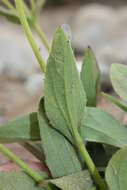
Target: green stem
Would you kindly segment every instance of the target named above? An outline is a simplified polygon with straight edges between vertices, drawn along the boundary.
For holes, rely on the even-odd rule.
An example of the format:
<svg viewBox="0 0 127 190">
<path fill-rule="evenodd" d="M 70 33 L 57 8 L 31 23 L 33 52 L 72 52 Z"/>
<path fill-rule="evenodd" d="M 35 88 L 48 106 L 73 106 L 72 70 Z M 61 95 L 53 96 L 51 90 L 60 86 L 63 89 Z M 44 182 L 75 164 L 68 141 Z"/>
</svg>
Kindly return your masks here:
<svg viewBox="0 0 127 190">
<path fill-rule="evenodd" d="M 27 17 L 31 18 L 31 13 L 26 3 L 25 1 L 24 3 L 24 0 L 23 1 L 23 5 L 24 11 Z"/>
<path fill-rule="evenodd" d="M 44 5 L 45 4 L 45 0 L 40 0 L 36 2 L 36 12 L 40 14 L 41 9 Z"/>
<path fill-rule="evenodd" d="M 43 180 L 42 176 L 41 176 L 37 173 L 35 172 L 26 164 L 15 155 L 3 145 L 1 143 L 0 146 L 0 151 L 6 155 L 9 159 L 16 163 L 19 167 L 23 169 L 24 173 L 25 172 L 30 176 L 37 182 L 39 183 L 44 181 Z"/>
<path fill-rule="evenodd" d="M 43 72 L 45 73 L 46 69 L 45 63 L 40 53 L 36 43 L 34 39 L 28 23 L 24 13 L 22 0 L 15 0 L 17 10 L 19 15 L 20 21 L 24 29 L 24 31 L 30 44 L 37 59 L 39 64 L 40 64 L 40 66 Z"/>
<path fill-rule="evenodd" d="M 92 175 L 95 180 L 96 184 L 99 186 L 100 190 L 107 190 L 106 186 L 103 179 L 101 177 L 97 169 L 90 156 L 85 146 L 84 145 L 83 141 L 79 134 L 76 127 L 76 129 L 73 128 L 73 132 L 76 143 L 81 155 L 82 155 L 82 156 L 88 167 Z"/>
<path fill-rule="evenodd" d="M 4 4 L 5 5 L 12 11 L 12 13 L 16 14 L 16 10 L 13 6 L 9 1 L 10 0 L 1 0 Z"/>
<path fill-rule="evenodd" d="M 34 29 L 37 34 L 40 38 L 42 42 L 48 51 L 49 53 L 50 49 L 50 48 L 46 38 L 44 34 L 41 30 L 39 26 L 40 25 L 35 24 L 34 27 Z"/>
</svg>

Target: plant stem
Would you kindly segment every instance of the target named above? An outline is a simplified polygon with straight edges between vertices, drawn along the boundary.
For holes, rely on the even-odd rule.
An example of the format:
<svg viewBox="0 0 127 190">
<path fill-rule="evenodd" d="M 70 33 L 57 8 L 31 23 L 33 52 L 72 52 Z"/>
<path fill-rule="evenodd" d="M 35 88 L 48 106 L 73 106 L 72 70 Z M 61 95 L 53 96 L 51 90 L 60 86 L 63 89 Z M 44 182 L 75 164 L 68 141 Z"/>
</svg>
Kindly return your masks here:
<svg viewBox="0 0 127 190">
<path fill-rule="evenodd" d="M 21 23 L 24 29 L 24 31 L 30 44 L 37 59 L 39 64 L 40 64 L 41 69 L 45 74 L 46 68 L 45 63 L 40 53 L 36 43 L 34 39 L 28 23 L 24 13 L 22 0 L 15 0 L 16 6 L 19 16 Z"/>
<path fill-rule="evenodd" d="M 92 175 L 95 180 L 96 184 L 99 186 L 100 190 L 107 190 L 106 186 L 103 179 L 101 177 L 97 169 L 90 156 L 85 146 L 84 145 L 83 141 L 78 132 L 77 128 L 73 128 L 73 132 L 76 143 L 81 155 L 82 155 L 82 156 L 88 167 Z"/>
<path fill-rule="evenodd" d="M 30 176 L 39 184 L 41 183 L 42 185 L 44 181 L 43 177 L 36 172 L 34 171 L 25 163 L 15 155 L 7 148 L 3 145 L 1 143 L 0 145 L 0 152 L 2 152 L 4 154 L 11 160 L 15 163 L 21 168 L 22 168 L 22 170 Z M 51 190 L 50 186 L 48 184 L 46 187 L 46 190 Z"/>
<path fill-rule="evenodd" d="M 42 42 L 48 51 L 49 53 L 50 49 L 50 48 L 46 38 L 44 34 L 41 30 L 39 26 L 40 25 L 35 24 L 34 27 L 34 29 L 37 34 L 40 38 Z"/>
<path fill-rule="evenodd" d="M 26 16 L 30 18 L 31 17 L 31 13 L 25 1 L 23 0 L 23 5 L 24 11 L 26 15 Z"/>
<path fill-rule="evenodd" d="M 45 3 L 45 0 L 40 0 L 36 2 L 36 9 L 37 13 L 40 13 L 41 8 L 42 8 Z"/>
<path fill-rule="evenodd" d="M 9 1 L 10 0 L 1 0 L 4 4 L 5 5 L 10 9 L 12 13 L 16 14 L 16 10 L 13 6 Z"/>
<path fill-rule="evenodd" d="M 19 167 L 23 169 L 24 173 L 25 172 L 30 176 L 37 182 L 40 183 L 42 181 L 43 183 L 43 179 L 42 176 L 41 176 L 37 173 L 32 170 L 28 165 L 21 160 L 9 150 L 4 146 L 5 145 L 0 144 L 0 151 L 6 155 L 9 159 L 16 163 Z"/>
</svg>

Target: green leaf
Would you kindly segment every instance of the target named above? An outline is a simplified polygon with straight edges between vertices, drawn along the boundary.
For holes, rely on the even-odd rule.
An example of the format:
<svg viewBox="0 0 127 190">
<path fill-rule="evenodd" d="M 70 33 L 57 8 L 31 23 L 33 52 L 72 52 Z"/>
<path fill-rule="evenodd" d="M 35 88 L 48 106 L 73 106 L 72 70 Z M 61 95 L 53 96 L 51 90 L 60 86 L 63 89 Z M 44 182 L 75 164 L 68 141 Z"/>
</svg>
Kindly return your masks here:
<svg viewBox="0 0 127 190">
<path fill-rule="evenodd" d="M 0 16 L 2 16 L 6 18 L 7 20 L 15 23 L 20 24 L 20 23 L 19 19 L 17 15 L 12 13 L 12 12 L 2 7 L 0 7 Z"/>
<path fill-rule="evenodd" d="M 44 188 L 36 186 L 38 185 L 36 184 L 35 184 L 34 180 L 31 178 L 26 174 L 22 172 L 18 172 L 14 171 L 16 172 L 0 172 L 0 190 L 45 190 Z"/>
<path fill-rule="evenodd" d="M 80 129 L 81 135 L 84 140 L 94 142 L 99 142 L 111 145 L 122 148 L 123 147 L 127 146 L 127 128 L 118 121 L 112 116 L 106 112 L 98 108 L 87 108 L 86 116 L 85 117 L 83 121 L 83 124 Z"/>
<path fill-rule="evenodd" d="M 85 112 L 86 102 L 86 98 L 84 90 L 76 67 L 76 63 L 74 57 L 70 44 L 64 32 L 61 28 L 58 28 L 54 36 L 54 37 L 50 54 L 46 70 L 45 83 L 44 87 L 45 97 L 45 103 L 46 113 L 52 125 L 63 134 L 72 141 L 71 136 L 69 131 L 71 131 L 72 127 L 79 127 L 83 116 Z"/>
<path fill-rule="evenodd" d="M 51 180 L 47 180 L 51 183 L 55 185 L 59 188 L 63 190 L 91 190 L 92 187 L 93 189 L 93 183 L 90 175 L 88 171 L 81 171 L 76 173 L 75 173 L 71 175 L 65 176 L 57 179 Z"/>
<path fill-rule="evenodd" d="M 127 148 L 123 148 L 125 149 L 122 149 L 118 151 L 117 152 L 112 158 L 109 162 L 108 166 L 106 170 L 106 180 L 110 190 L 126 190 L 127 186 Z"/>
<path fill-rule="evenodd" d="M 40 128 L 40 133 L 42 141 L 42 145 L 44 152 L 46 160 L 45 160 L 48 167 L 51 173 L 53 178 L 59 177 L 77 172 L 81 170 L 81 166 L 74 149 L 70 143 L 68 142 L 66 138 L 53 128 L 50 126 L 49 125 L 48 121 L 45 114 L 44 107 L 43 98 L 39 104 L 38 117 Z"/>
<path fill-rule="evenodd" d="M 98 95 L 100 83 L 100 73 L 95 56 L 91 48 L 89 47 L 88 47 L 85 52 L 85 56 L 84 56 L 82 68 L 81 73 L 81 78 L 85 92 L 86 92 L 87 100 L 87 106 L 94 107 L 96 107 Z"/>
<path fill-rule="evenodd" d="M 126 112 L 127 112 L 127 106 L 125 105 L 123 105 L 125 104 L 116 98 L 105 93 L 102 93 L 103 96 L 108 100 L 120 108 Z"/>
<path fill-rule="evenodd" d="M 127 101 L 127 67 L 126 65 L 118 64 L 112 64 L 111 66 L 111 70 L 110 72 L 112 84 L 114 88 L 114 89 L 119 96 L 125 101 Z"/>
<path fill-rule="evenodd" d="M 16 119 L 16 120 L 11 121 L 0 126 L 0 142 L 18 142 L 26 140 L 30 140 L 34 141 L 36 140 L 40 140 L 40 135 L 39 128 L 38 124 L 37 113 L 31 113 L 26 115 Z"/>
</svg>

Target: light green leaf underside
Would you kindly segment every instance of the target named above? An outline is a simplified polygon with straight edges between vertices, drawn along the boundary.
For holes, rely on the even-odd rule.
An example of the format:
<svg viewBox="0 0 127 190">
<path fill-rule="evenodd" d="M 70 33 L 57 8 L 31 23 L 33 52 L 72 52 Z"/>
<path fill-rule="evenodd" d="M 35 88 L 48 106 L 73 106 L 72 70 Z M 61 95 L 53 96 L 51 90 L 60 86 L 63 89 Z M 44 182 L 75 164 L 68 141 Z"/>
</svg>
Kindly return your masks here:
<svg viewBox="0 0 127 190">
<path fill-rule="evenodd" d="M 112 158 L 109 162 L 108 166 L 106 170 L 106 180 L 110 190 L 126 190 L 127 188 L 127 148 L 123 148 L 125 149 L 122 149 L 118 151 L 117 152 Z"/>
<path fill-rule="evenodd" d="M 99 91 L 100 79 L 100 73 L 95 56 L 92 50 L 88 47 L 85 52 L 85 56 L 84 56 L 82 68 L 81 73 L 81 78 L 85 92 L 86 92 L 87 100 L 87 106 L 92 106 L 92 107 L 96 106 L 97 102 L 98 93 Z"/>
<path fill-rule="evenodd" d="M 19 118 L 17 118 L 17 119 L 4 124 L 0 126 L 0 142 L 15 142 L 27 140 L 38 140 L 40 139 L 39 126 L 38 127 L 37 113 L 31 113 Z"/>
<path fill-rule="evenodd" d="M 106 112 L 98 108 L 87 108 L 87 110 L 85 118 L 84 118 L 82 127 L 80 128 L 81 132 L 81 135 L 84 140 L 89 141 L 105 143 L 111 145 L 118 147 L 123 147 L 127 146 L 127 128 L 118 121 L 112 116 Z"/>
<path fill-rule="evenodd" d="M 31 178 L 26 174 L 23 172 L 0 172 L 0 190 L 45 190 L 44 188 L 40 187 L 37 186 L 37 185 L 32 178 Z"/>
<path fill-rule="evenodd" d="M 112 64 L 111 68 L 110 73 L 112 84 L 114 88 L 114 89 L 119 96 L 125 101 L 127 101 L 127 67 L 126 65 L 118 64 Z"/>
<path fill-rule="evenodd" d="M 86 98 L 84 90 L 77 70 L 75 61 L 73 53 L 69 42 L 66 37 L 66 36 L 61 28 L 58 28 L 54 36 L 54 37 L 50 54 L 47 65 L 46 72 L 44 88 L 45 94 L 45 103 L 46 113 L 52 125 L 63 134 L 72 141 L 71 135 L 69 131 L 71 131 L 72 126 L 75 127 L 79 126 L 82 118 L 85 112 L 86 100 Z"/>
<path fill-rule="evenodd" d="M 80 172 L 74 173 L 74 174 L 62 177 L 57 179 L 51 180 L 50 181 L 51 183 L 55 185 L 59 188 L 63 190 L 91 190 L 92 187 L 93 189 L 93 185 L 92 180 L 88 171 L 82 171 Z"/>
<path fill-rule="evenodd" d="M 74 149 L 71 145 L 65 138 L 65 137 L 61 135 L 61 134 L 51 127 L 50 128 L 45 115 L 43 106 L 43 99 L 42 99 L 39 106 L 38 116 L 40 128 L 40 133 L 42 141 L 42 145 L 44 152 L 46 160 L 45 160 L 48 167 L 51 173 L 53 178 L 60 177 L 66 175 L 73 174 L 71 173 L 77 172 L 81 170 L 81 166 Z"/>
</svg>

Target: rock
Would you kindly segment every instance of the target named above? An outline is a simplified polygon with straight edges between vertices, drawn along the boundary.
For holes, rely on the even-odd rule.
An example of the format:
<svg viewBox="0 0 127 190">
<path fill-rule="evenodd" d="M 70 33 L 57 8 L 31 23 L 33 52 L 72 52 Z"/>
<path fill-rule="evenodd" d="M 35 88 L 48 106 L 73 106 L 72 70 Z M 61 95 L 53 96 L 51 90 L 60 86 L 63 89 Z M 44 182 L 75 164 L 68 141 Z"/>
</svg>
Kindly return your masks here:
<svg viewBox="0 0 127 190">
<path fill-rule="evenodd" d="M 31 75 L 25 83 L 24 86 L 27 93 L 32 96 L 37 94 L 40 90 L 41 88 L 43 92 L 44 75 L 38 73 L 38 74 Z"/>
<path fill-rule="evenodd" d="M 4 22 L 0 24 L 0 75 L 2 75 L 2 74 L 7 77 L 14 79 L 23 80 L 21 81 L 27 80 L 28 77 L 34 73 L 38 72 L 39 69 L 40 71 L 39 65 L 26 38 L 23 32 L 20 27 L 22 27 L 11 23 L 7 23 L 5 24 Z M 46 56 L 47 56 L 42 45 L 39 44 L 37 40 L 38 47 L 40 47 L 42 53 L 43 52 L 44 53 L 44 57 L 47 58 Z"/>
</svg>

